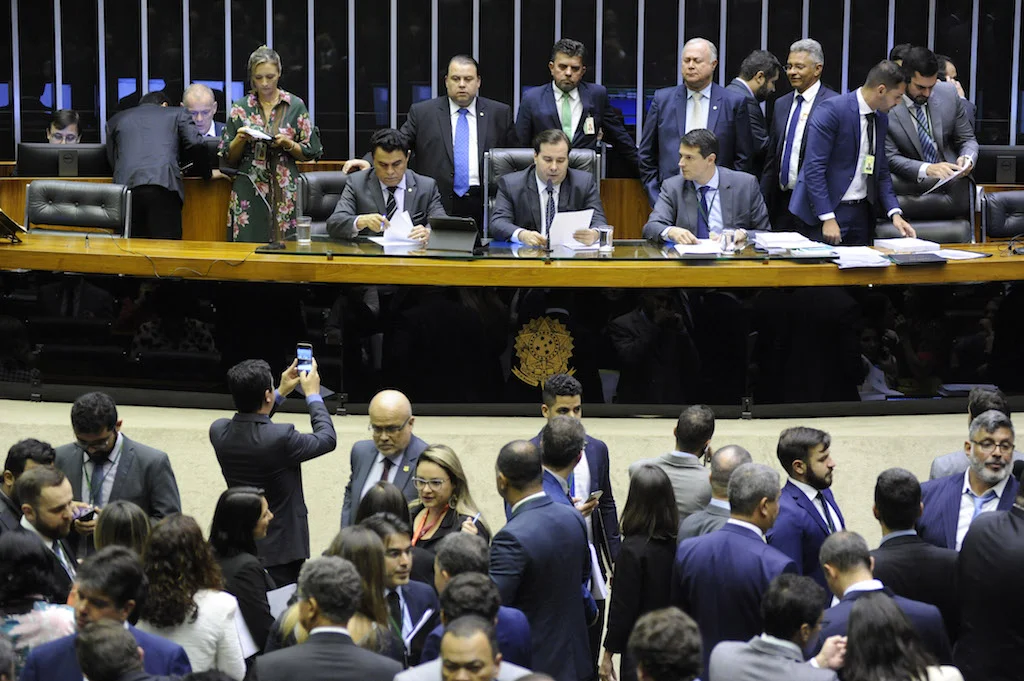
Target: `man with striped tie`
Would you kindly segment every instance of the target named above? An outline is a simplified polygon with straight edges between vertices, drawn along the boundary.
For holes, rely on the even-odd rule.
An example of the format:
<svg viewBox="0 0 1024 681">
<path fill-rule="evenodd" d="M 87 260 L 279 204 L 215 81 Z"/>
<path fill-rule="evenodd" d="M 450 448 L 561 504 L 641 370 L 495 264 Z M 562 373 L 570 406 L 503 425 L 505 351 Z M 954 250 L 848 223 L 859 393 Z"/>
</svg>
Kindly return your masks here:
<svg viewBox="0 0 1024 681">
<path fill-rule="evenodd" d="M 977 158 L 979 148 L 964 100 L 960 99 L 952 88 L 936 87 L 938 76 L 938 60 L 935 54 L 925 47 L 912 47 L 905 56 L 902 63 L 907 77 L 907 90 L 900 103 L 890 111 L 891 119 L 886 138 L 886 154 L 892 175 L 904 181 L 901 193 L 910 191 L 923 192 L 940 180 L 951 175 L 966 166 L 973 166 Z"/>
<path fill-rule="evenodd" d="M 414 226 L 410 234 L 413 240 L 426 241 L 429 236 L 429 227 L 425 225 L 430 217 L 447 216 L 436 183 L 432 178 L 408 170 L 409 151 L 404 137 L 396 129 L 380 129 L 371 136 L 373 167 L 351 174 L 334 212 L 327 221 L 327 230 L 332 237 L 342 239 L 354 239 L 359 233 L 378 234 L 384 231 L 395 216 L 407 211 Z"/>
</svg>

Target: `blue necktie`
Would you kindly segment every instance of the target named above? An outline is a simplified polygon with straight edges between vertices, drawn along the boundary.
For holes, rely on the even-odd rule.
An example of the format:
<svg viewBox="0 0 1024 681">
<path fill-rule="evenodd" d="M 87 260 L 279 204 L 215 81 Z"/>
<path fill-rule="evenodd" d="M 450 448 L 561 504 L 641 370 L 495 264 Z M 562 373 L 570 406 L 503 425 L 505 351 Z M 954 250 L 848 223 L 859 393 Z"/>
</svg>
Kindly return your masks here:
<svg viewBox="0 0 1024 681">
<path fill-rule="evenodd" d="M 796 129 L 800 116 L 802 105 L 804 98 L 798 93 L 795 98 L 796 102 L 796 107 L 791 118 L 789 126 L 786 135 L 781 164 L 780 177 L 780 186 L 785 187 L 789 185 L 790 167 L 790 160 L 795 140 Z"/>
<path fill-rule="evenodd" d="M 709 210 L 707 202 L 707 193 L 710 188 L 707 184 L 698 188 L 698 192 L 700 195 L 700 210 L 698 210 L 698 215 L 697 232 L 696 237 L 699 239 L 705 239 L 709 238 Z"/>
<path fill-rule="evenodd" d="M 547 197 L 545 227 L 544 236 L 548 236 L 550 234 L 550 230 L 556 211 L 555 203 L 553 197 L 553 193 L 554 189 L 551 180 L 548 180 L 546 187 Z"/>
<path fill-rule="evenodd" d="M 836 527 L 832 518 L 828 504 L 822 492 L 819 491 L 816 497 L 816 499 L 820 504 L 824 512 L 824 517 L 828 530 L 828 534 L 832 534 L 836 532 Z"/>
<path fill-rule="evenodd" d="M 90 485 L 90 502 L 95 506 L 103 507 L 102 491 L 103 483 L 105 478 L 104 469 L 109 463 L 108 457 L 102 457 L 98 456 L 91 459 L 93 466 L 92 476 L 89 481 Z"/>
<path fill-rule="evenodd" d="M 996 498 L 995 490 L 990 490 L 981 496 L 975 495 L 972 490 L 967 490 L 972 499 L 974 506 L 972 521 L 982 512 L 982 507 L 986 502 Z"/>
<path fill-rule="evenodd" d="M 932 137 L 926 113 L 921 105 L 914 106 L 917 123 L 917 132 L 921 146 L 924 161 L 931 164 L 939 161 L 936 145 Z"/>
<path fill-rule="evenodd" d="M 460 108 L 458 112 L 459 117 L 456 126 L 454 142 L 454 161 L 455 167 L 453 188 L 456 195 L 461 197 L 467 194 L 469 190 L 469 138 L 468 109 Z"/>
</svg>

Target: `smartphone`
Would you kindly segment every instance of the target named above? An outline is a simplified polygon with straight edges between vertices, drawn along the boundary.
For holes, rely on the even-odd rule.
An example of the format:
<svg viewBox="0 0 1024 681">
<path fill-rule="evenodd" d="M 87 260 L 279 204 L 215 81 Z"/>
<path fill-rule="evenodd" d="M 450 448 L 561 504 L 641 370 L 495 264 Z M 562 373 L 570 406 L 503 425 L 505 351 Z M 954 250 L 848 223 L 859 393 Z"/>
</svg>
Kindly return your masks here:
<svg viewBox="0 0 1024 681">
<path fill-rule="evenodd" d="M 297 370 L 300 372 L 308 372 L 312 371 L 312 361 L 313 357 L 312 352 L 312 345 L 307 342 L 301 342 L 297 344 L 296 355 L 298 361 L 297 366 Z"/>
<path fill-rule="evenodd" d="M 96 510 L 95 508 L 91 509 L 87 509 L 84 507 L 77 508 L 73 514 L 74 519 L 84 522 L 89 522 L 95 518 Z"/>
<path fill-rule="evenodd" d="M 603 494 L 603 490 L 598 489 L 592 492 L 589 496 L 587 500 L 588 502 L 600 499 Z"/>
</svg>

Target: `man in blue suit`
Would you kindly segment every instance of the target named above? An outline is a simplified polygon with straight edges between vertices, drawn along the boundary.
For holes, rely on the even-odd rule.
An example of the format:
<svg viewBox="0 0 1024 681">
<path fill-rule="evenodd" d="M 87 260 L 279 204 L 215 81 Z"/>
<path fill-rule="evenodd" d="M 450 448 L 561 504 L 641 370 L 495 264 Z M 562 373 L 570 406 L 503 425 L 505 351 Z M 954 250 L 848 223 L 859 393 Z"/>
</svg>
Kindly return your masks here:
<svg viewBox="0 0 1024 681">
<path fill-rule="evenodd" d="M 996 409 L 979 414 L 971 423 L 969 434 L 970 439 L 964 443 L 964 449 L 970 462 L 967 472 L 924 482 L 921 486 L 923 512 L 917 524 L 918 533 L 923 540 L 936 546 L 959 550 L 973 520 L 981 513 L 993 511 L 1008 511 L 1013 505 L 1019 486 L 1018 480 L 1011 475 L 1014 444 L 1014 429 L 1009 417 Z"/>
<path fill-rule="evenodd" d="M 591 565 L 584 520 L 577 510 L 555 502 L 544 492 L 540 452 L 528 441 L 513 441 L 502 448 L 496 464 L 496 484 L 498 492 L 511 507 L 511 519 L 492 539 L 490 575 L 498 586 L 504 604 L 518 608 L 526 614 L 531 626 L 534 670 L 548 674 L 558 681 L 590 681 L 595 678 L 587 637 L 587 625 L 580 587 L 591 578 Z"/>
<path fill-rule="evenodd" d="M 515 126 L 520 146 L 530 147 L 536 135 L 547 129 L 562 129 L 571 141 L 571 148 L 599 149 L 599 141 L 610 141 L 630 165 L 635 166 L 637 162 L 636 144 L 625 129 L 621 113 L 611 107 L 605 86 L 584 81 L 586 50 L 584 43 L 564 37 L 553 46 L 548 67 L 552 77 L 552 84 L 535 87 L 525 93 L 520 103 Z"/>
<path fill-rule="evenodd" d="M 820 560 L 830 590 L 840 599 L 838 604 L 826 610 L 823 615 L 816 645 L 806 652 L 810 655 L 818 651 L 828 638 L 835 635 L 846 636 L 849 616 L 855 601 L 866 594 L 882 592 L 893 598 L 931 652 L 941 664 L 950 664 L 952 659 L 952 650 L 941 613 L 936 606 L 895 595 L 879 581 L 872 577 L 873 560 L 866 542 L 858 533 L 844 531 L 830 535 L 821 547 Z"/>
<path fill-rule="evenodd" d="M 906 89 L 905 74 L 896 62 L 882 61 L 871 69 L 864 85 L 853 92 L 821 102 L 809 124 L 806 154 L 790 202 L 790 211 L 809 226 L 808 236 L 831 244 L 868 245 L 873 239 L 876 209 L 881 208 L 902 236 L 913 237 L 917 234 L 903 217 L 894 192 L 886 158 L 885 141 L 888 125 L 887 111 L 901 101 Z"/>
<path fill-rule="evenodd" d="M 76 576 L 78 599 L 75 605 L 76 625 L 80 631 L 91 623 L 108 619 L 124 624 L 145 595 L 145 576 L 138 558 L 130 549 L 112 545 L 99 551 L 88 558 L 79 566 Z M 75 653 L 76 633 L 33 648 L 28 657 L 21 677 L 21 681 L 81 681 L 84 676 Z M 181 676 L 191 672 L 189 660 L 183 648 L 177 644 L 127 625 L 128 629 L 143 652 L 143 665 L 146 673 L 159 676 Z"/>
<path fill-rule="evenodd" d="M 671 586 L 670 602 L 694 617 L 700 625 L 705 669 L 715 644 L 727 640 L 746 641 L 764 631 L 760 603 L 771 581 L 781 573 L 796 573 L 796 566 L 791 559 L 766 543 L 764 533 L 771 528 L 778 514 L 779 474 L 764 464 L 749 463 L 737 467 L 730 478 L 729 487 L 730 519 L 717 531 L 682 541 L 677 551 Z"/>
<path fill-rule="evenodd" d="M 657 201 L 662 183 L 679 172 L 679 139 L 692 129 L 705 128 L 711 130 L 719 140 L 718 166 L 751 173 L 754 149 L 747 113 L 745 97 L 711 82 L 718 63 L 716 45 L 703 38 L 693 38 L 684 45 L 682 53 L 682 85 L 657 90 L 645 120 L 638 154 L 641 178 L 653 207 Z"/>
<path fill-rule="evenodd" d="M 822 586 L 826 586 L 825 577 L 818 560 L 819 549 L 828 535 L 845 529 L 845 520 L 830 489 L 835 465 L 830 452 L 831 439 L 828 433 L 813 428 L 795 427 L 786 429 L 781 433 L 777 447 L 777 456 L 789 479 L 781 492 L 778 518 L 768 534 L 768 543 L 781 551 L 794 561 L 800 574 L 811 577 Z"/>
</svg>

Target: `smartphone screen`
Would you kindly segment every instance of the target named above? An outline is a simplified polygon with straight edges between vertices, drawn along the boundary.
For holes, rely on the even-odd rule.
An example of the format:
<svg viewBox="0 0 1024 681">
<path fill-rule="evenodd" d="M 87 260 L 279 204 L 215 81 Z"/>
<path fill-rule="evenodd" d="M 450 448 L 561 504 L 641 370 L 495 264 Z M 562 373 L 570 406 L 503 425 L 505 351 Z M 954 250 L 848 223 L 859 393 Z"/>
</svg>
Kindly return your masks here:
<svg viewBox="0 0 1024 681">
<path fill-rule="evenodd" d="M 299 372 L 308 372 L 312 370 L 312 348 L 311 344 L 305 343 L 300 343 L 297 345 L 296 356 L 298 361 L 297 368 Z"/>
</svg>

